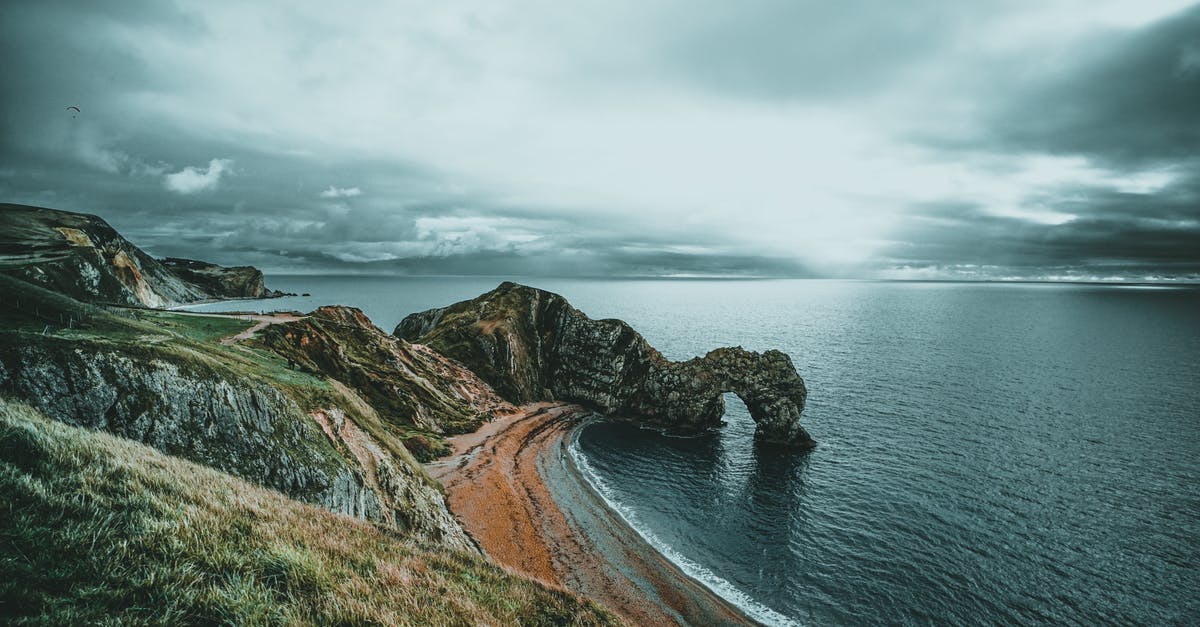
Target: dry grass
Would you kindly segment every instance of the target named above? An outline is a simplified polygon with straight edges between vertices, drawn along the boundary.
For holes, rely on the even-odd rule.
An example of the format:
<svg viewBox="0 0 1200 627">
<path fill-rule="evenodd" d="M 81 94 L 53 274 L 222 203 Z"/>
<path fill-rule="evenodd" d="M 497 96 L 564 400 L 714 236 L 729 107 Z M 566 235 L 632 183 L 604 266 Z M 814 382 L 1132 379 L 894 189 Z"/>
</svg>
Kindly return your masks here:
<svg viewBox="0 0 1200 627">
<path fill-rule="evenodd" d="M 367 523 L 308 506 L 211 469 L 161 454 L 134 442 L 53 422 L 26 406 L 0 399 L 0 567 L 0 617 L 17 624 L 387 624 L 391 625 L 606 624 L 615 620 L 594 604 L 507 573 L 476 556 L 433 550 L 407 542 Z"/>
</svg>

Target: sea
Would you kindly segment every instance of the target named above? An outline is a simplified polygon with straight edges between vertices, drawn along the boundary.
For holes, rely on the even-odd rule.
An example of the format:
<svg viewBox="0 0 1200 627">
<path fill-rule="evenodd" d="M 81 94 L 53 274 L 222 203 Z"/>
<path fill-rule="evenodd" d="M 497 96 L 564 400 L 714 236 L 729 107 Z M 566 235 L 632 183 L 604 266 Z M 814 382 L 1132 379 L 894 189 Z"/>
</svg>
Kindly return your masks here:
<svg viewBox="0 0 1200 627">
<path fill-rule="evenodd" d="M 680 439 L 615 421 L 593 423 L 578 433 L 569 449 L 593 486 L 641 535 L 688 573 L 765 624 L 1200 624 L 1200 287 L 1021 283 L 888 282 L 816 280 L 593 280 L 512 278 L 557 293 L 593 318 L 623 318 L 670 359 L 688 359 L 723 345 L 787 351 L 810 390 L 802 421 L 819 446 L 802 454 L 755 446 L 753 422 L 738 397 L 726 394 L 725 427 L 698 437 Z M 503 278 L 268 276 L 270 287 L 312 296 L 210 304 L 196 309 L 310 309 L 323 304 L 355 305 L 389 333 L 406 314 L 467 299 L 494 288 Z"/>
</svg>

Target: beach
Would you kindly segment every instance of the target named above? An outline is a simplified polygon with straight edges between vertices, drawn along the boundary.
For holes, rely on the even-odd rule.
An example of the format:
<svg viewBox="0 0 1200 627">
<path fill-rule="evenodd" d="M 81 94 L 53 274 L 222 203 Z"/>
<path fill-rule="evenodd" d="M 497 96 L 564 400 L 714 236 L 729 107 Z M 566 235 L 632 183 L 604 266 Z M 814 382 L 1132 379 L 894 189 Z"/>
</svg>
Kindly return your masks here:
<svg viewBox="0 0 1200 627">
<path fill-rule="evenodd" d="M 506 568 L 594 599 L 634 625 L 685 624 L 756 624 L 744 614 L 682 571 L 647 543 L 597 495 L 573 463 L 567 449 L 572 432 L 595 414 L 581 406 L 558 403 L 537 403 L 522 407 L 520 412 L 491 421 L 476 432 L 451 438 L 452 454 L 425 466 L 429 473 L 445 485 L 448 506 L 461 524 L 494 561 Z"/>
</svg>

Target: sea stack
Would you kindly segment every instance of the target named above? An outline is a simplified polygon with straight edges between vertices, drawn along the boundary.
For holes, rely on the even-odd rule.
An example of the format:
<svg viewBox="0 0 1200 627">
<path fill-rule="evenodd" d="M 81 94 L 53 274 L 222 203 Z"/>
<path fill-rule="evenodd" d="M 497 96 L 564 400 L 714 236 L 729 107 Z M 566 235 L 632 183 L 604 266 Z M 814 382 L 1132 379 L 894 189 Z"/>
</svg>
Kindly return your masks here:
<svg viewBox="0 0 1200 627">
<path fill-rule="evenodd" d="M 424 344 L 464 364 L 490 384 L 503 397 L 512 403 L 557 400 L 589 404 L 608 414 L 683 434 L 694 434 L 720 425 L 724 410 L 723 393 L 733 392 L 743 400 L 756 424 L 756 441 L 806 449 L 816 444 L 799 422 L 808 391 L 788 355 L 775 349 L 760 354 L 737 347 L 716 349 L 703 356 L 680 362 L 667 360 L 623 320 L 591 320 L 559 295 L 507 281 L 495 289 L 472 300 L 407 316 L 397 327 L 394 334 L 414 343 Z"/>
</svg>

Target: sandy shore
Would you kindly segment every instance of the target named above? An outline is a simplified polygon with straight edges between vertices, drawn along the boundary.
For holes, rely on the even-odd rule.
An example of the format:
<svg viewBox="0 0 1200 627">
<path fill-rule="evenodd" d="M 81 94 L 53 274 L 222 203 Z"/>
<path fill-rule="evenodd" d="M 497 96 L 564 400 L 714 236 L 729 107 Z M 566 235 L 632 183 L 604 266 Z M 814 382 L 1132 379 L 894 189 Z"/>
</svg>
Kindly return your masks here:
<svg viewBox="0 0 1200 627">
<path fill-rule="evenodd" d="M 452 437 L 453 455 L 427 465 L 428 472 L 445 485 L 450 509 L 491 558 L 508 569 L 569 589 L 596 600 L 636 625 L 692 624 L 697 625 L 754 624 L 748 617 L 687 575 L 649 545 L 600 499 L 579 473 L 566 450 L 570 434 L 591 412 L 574 405 L 543 403 L 523 407 L 519 413 L 489 423 L 475 433 Z"/>
</svg>

